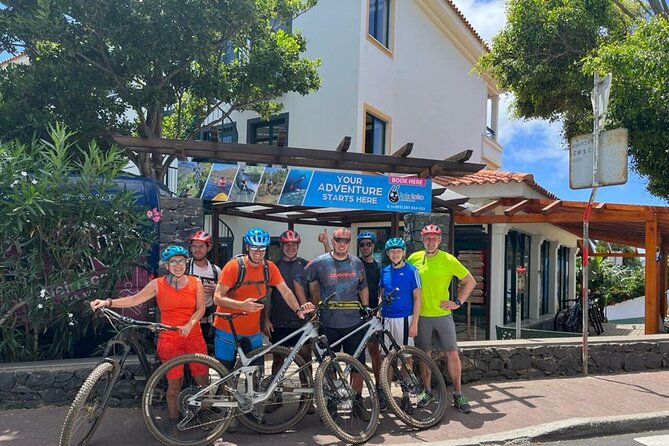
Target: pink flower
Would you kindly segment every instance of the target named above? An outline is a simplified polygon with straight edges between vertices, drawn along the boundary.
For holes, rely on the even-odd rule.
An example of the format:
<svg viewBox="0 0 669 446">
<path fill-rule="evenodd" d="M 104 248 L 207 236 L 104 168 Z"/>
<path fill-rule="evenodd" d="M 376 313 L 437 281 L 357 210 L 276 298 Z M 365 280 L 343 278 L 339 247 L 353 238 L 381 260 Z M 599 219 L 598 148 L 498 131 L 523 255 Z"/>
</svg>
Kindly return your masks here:
<svg viewBox="0 0 669 446">
<path fill-rule="evenodd" d="M 148 210 L 146 214 L 148 218 L 152 219 L 155 223 L 158 223 L 162 218 L 162 212 L 157 209 L 158 208 L 154 208 L 150 210 Z"/>
<path fill-rule="evenodd" d="M 146 214 L 148 218 L 152 218 L 153 216 L 153 212 L 152 210 L 148 210 L 146 213 Z"/>
</svg>

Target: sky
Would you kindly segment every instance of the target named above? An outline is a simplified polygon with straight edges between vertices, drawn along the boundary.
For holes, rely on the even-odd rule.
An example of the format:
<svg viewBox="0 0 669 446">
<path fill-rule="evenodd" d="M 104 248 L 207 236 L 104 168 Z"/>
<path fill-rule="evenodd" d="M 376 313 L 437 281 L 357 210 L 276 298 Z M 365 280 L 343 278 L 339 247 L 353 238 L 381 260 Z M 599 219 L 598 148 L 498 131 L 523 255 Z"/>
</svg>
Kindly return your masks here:
<svg viewBox="0 0 669 446">
<path fill-rule="evenodd" d="M 500 120 L 497 134 L 499 143 L 503 146 L 502 171 L 531 173 L 539 184 L 562 199 L 585 201 L 589 199 L 591 189 L 573 190 L 569 189 L 569 157 L 567 147 L 561 136 L 561 124 L 538 120 L 525 121 L 513 119 L 506 111 L 511 97 L 507 94 L 500 98 Z M 487 43 L 492 41 L 492 37 L 504 26 L 506 19 L 503 0 L 452 0 Z M 647 179 L 641 177 L 630 169 L 628 171 L 628 181 L 625 185 L 600 187 L 594 200 L 601 202 L 640 204 L 667 206 L 667 202 L 651 195 L 646 189 Z M 615 95 L 615 90 L 611 90 L 611 95 Z"/>
</svg>

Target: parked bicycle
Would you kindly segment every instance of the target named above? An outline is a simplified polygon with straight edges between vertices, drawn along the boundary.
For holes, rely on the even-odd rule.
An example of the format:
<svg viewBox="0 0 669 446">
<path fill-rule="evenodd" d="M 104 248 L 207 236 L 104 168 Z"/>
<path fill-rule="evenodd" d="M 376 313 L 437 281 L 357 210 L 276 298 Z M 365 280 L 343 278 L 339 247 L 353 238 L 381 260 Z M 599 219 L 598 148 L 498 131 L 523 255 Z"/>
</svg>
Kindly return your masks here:
<svg viewBox="0 0 669 446">
<path fill-rule="evenodd" d="M 90 374 L 84 382 L 68 411 L 61 433 L 59 446 L 83 446 L 89 443 L 99 424 L 113 394 L 114 388 L 122 373 L 129 379 L 142 380 L 148 379 L 155 367 L 146 354 L 146 341 L 141 330 L 148 330 L 155 332 L 166 330 L 175 330 L 179 328 L 158 323 L 136 320 L 119 314 L 107 308 L 101 308 L 99 311 L 107 318 L 117 333 L 113 338 L 108 341 L 100 362 Z M 144 376 L 135 375 L 126 365 L 127 356 L 132 350 L 136 353 Z"/>
<path fill-rule="evenodd" d="M 441 421 L 447 408 L 448 400 L 444 378 L 437 365 L 428 354 L 415 347 L 409 346 L 400 346 L 396 341 L 389 330 L 385 329 L 382 322 L 377 316 L 385 300 L 391 306 L 396 289 L 385 296 L 378 305 L 365 317 L 367 321 L 330 346 L 335 348 L 346 339 L 364 330 L 364 334 L 353 356 L 358 357 L 366 347 L 369 340 L 375 334 L 385 356 L 381 364 L 380 379 L 380 384 L 385 394 L 390 408 L 397 417 L 409 426 L 422 429 L 432 427 Z M 433 396 L 431 400 L 423 404 L 419 404 L 418 399 L 420 394 L 430 389 Z M 421 370 L 430 370 L 432 375 L 428 389 L 423 381 Z M 357 304 L 360 309 L 360 304 L 356 302 L 346 302 L 345 304 Z"/>
<path fill-rule="evenodd" d="M 568 302 L 574 302 L 574 304 L 563 309 L 556 313 L 554 320 L 554 330 L 558 331 L 577 332 L 582 332 L 582 307 L 581 298 L 568 300 Z M 589 332 L 591 327 L 598 336 L 604 332 L 603 323 L 604 319 L 601 311 L 593 299 L 589 299 L 588 304 L 588 318 Z"/>
<path fill-rule="evenodd" d="M 245 354 L 231 320 L 241 314 L 215 313 L 229 321 L 239 360 L 238 365 L 230 372 L 217 359 L 199 354 L 192 354 L 176 357 L 160 366 L 150 378 L 143 395 L 143 413 L 147 426 L 156 439 L 165 445 L 196 446 L 210 444 L 219 438 L 231 423 L 233 416 L 239 416 L 240 422 L 255 431 L 266 433 L 281 432 L 297 424 L 305 415 L 314 397 L 322 420 L 327 428 L 342 441 L 353 444 L 363 443 L 371 438 L 377 427 L 380 410 L 373 380 L 363 364 L 352 356 L 332 351 L 325 337 L 318 334 L 317 319 L 321 311 L 327 308 L 332 295 L 323 300 L 302 327 L 276 344 L 260 347 Z M 202 388 L 195 385 L 183 389 L 178 397 L 179 415 L 175 430 L 170 430 L 167 408 L 159 385 L 173 368 L 196 363 L 209 369 L 209 385 Z M 310 340 L 315 358 L 320 364 L 313 379 L 309 366 L 297 353 Z M 351 383 L 352 373 L 358 373 L 363 383 L 362 394 L 356 394 Z M 293 349 L 282 346 L 286 341 L 298 337 Z M 272 361 L 282 361 L 279 369 L 272 373 Z"/>
</svg>

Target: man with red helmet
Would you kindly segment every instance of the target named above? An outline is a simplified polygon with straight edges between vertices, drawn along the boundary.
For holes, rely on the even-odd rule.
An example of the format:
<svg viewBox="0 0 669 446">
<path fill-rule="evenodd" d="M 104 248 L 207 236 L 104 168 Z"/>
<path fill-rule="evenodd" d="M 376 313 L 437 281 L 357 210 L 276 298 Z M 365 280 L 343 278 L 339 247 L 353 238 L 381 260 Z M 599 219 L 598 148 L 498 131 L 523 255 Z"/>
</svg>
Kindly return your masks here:
<svg viewBox="0 0 669 446">
<path fill-rule="evenodd" d="M 432 348 L 433 332 L 437 332 L 439 351 L 446 354 L 448 371 L 454 384 L 453 404 L 462 414 L 471 412 L 470 404 L 462 393 L 461 384 L 461 363 L 458 350 L 456 332 L 452 312 L 461 307 L 469 297 L 476 284 L 475 279 L 456 257 L 439 249 L 442 233 L 441 227 L 429 223 L 420 231 L 425 250 L 412 253 L 406 261 L 418 269 L 422 286 L 421 308 L 418 326 L 418 334 L 415 340 L 417 346 L 428 353 Z M 449 287 L 454 276 L 462 283 L 455 300 L 450 300 Z M 426 407 L 433 398 L 428 389 L 419 396 L 418 407 Z M 421 370 L 424 382 L 430 383 L 429 370 Z"/>
<path fill-rule="evenodd" d="M 215 308 L 213 301 L 213 297 L 217 282 L 221 272 L 219 267 L 209 262 L 207 257 L 212 248 L 213 242 L 211 235 L 202 230 L 198 230 L 188 238 L 191 257 L 187 267 L 187 274 L 193 276 L 198 277 L 202 282 L 205 294 L 205 315 L 201 320 L 202 332 L 211 354 L 213 351 L 215 332 L 212 325 Z"/>
</svg>

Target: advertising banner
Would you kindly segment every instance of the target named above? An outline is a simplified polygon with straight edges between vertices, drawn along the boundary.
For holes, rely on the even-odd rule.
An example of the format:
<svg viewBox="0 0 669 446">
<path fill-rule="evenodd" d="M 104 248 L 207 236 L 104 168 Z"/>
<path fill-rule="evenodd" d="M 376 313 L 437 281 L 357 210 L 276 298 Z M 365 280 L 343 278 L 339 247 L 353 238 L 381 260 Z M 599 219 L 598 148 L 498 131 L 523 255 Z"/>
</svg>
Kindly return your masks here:
<svg viewBox="0 0 669 446">
<path fill-rule="evenodd" d="M 431 180 L 417 177 L 391 176 L 323 171 L 299 168 L 264 167 L 260 166 L 240 166 L 236 164 L 202 163 L 183 161 L 179 163 L 178 195 L 196 197 L 217 202 L 239 202 L 265 204 L 295 205 L 403 212 L 431 212 Z"/>
</svg>

